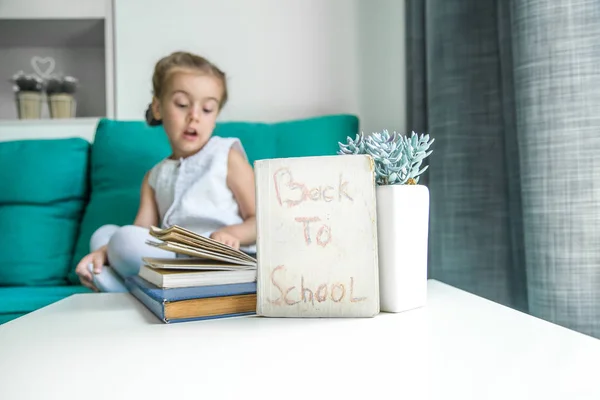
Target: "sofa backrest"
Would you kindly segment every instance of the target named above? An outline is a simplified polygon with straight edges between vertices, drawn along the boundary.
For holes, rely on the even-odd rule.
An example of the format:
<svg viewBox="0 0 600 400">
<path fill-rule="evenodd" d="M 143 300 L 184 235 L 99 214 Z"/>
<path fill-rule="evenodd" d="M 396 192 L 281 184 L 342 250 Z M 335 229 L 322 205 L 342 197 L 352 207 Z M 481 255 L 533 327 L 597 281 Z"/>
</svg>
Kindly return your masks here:
<svg viewBox="0 0 600 400">
<path fill-rule="evenodd" d="M 0 143 L 0 226 L 2 230 L 0 244 L 0 286 L 52 286 L 65 284 L 65 279 L 71 267 L 73 249 L 79 233 L 79 223 L 84 210 L 88 194 L 87 166 L 90 145 L 86 140 L 78 138 L 67 139 L 10 141 Z"/>
<path fill-rule="evenodd" d="M 153 165 L 171 153 L 166 136 L 162 127 L 150 127 L 141 121 L 117 121 L 104 119 L 99 122 L 94 142 L 91 147 L 89 170 L 90 186 L 89 201 L 83 215 L 72 259 L 68 279 L 73 283 L 79 283 L 73 271 L 79 260 L 89 252 L 89 240 L 95 230 L 105 224 L 127 225 L 133 223 L 139 203 L 140 186 L 144 175 Z M 344 142 L 348 136 L 354 137 L 358 131 L 359 122 L 357 116 L 341 114 L 273 123 L 233 122 L 221 122 L 217 124 L 214 134 L 218 136 L 239 138 L 246 151 L 251 165 L 258 159 L 326 155 L 334 155 L 338 149 L 338 142 Z"/>
</svg>

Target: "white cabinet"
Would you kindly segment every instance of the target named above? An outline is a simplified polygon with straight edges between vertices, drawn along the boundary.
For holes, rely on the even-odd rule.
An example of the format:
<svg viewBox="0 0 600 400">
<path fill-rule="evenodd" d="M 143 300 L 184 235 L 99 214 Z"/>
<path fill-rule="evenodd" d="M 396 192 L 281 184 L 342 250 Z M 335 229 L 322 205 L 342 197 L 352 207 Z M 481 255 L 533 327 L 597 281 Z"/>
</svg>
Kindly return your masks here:
<svg viewBox="0 0 600 400">
<path fill-rule="evenodd" d="M 77 102 L 75 118 L 87 120 L 114 116 L 114 83 L 112 4 L 112 0 L 2 0 L 0 4 L 0 125 L 9 122 L 13 128 L 18 115 L 13 85 L 10 81 L 11 77 L 20 71 L 44 78 L 51 74 L 74 76 L 78 81 L 75 97 Z M 43 101 L 40 119 L 45 120 L 50 119 L 48 103 Z M 24 124 L 32 123 L 32 120 L 19 120 Z M 40 125 L 39 120 L 34 125 Z"/>
</svg>

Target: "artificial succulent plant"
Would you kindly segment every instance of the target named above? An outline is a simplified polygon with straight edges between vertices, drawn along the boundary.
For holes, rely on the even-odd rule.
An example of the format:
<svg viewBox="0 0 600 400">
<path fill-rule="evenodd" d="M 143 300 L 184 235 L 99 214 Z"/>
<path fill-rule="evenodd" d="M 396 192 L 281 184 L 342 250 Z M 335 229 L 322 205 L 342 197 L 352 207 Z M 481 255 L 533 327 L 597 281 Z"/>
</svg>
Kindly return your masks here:
<svg viewBox="0 0 600 400">
<path fill-rule="evenodd" d="M 11 78 L 11 82 L 13 83 L 13 88 L 15 92 L 37 92 L 39 93 L 43 91 L 43 83 L 42 79 L 32 74 L 26 74 L 22 71 L 20 71 Z"/>
<path fill-rule="evenodd" d="M 46 82 L 46 91 L 48 95 L 57 94 L 73 94 L 76 92 L 78 81 L 76 78 L 69 76 L 62 77 L 58 76 L 51 76 Z"/>
<path fill-rule="evenodd" d="M 375 166 L 376 182 L 379 185 L 408 184 L 417 184 L 421 175 L 429 166 L 420 169 L 423 160 L 433 152 L 429 148 L 435 139 L 429 140 L 429 135 L 418 135 L 413 131 L 410 137 L 396 133 L 395 131 L 391 134 L 386 130 L 380 133 L 376 132 L 370 135 L 358 134 L 353 141 L 349 136 L 345 144 L 339 143 L 340 149 L 337 153 L 341 155 L 356 154 L 368 154 L 373 158 Z"/>
</svg>

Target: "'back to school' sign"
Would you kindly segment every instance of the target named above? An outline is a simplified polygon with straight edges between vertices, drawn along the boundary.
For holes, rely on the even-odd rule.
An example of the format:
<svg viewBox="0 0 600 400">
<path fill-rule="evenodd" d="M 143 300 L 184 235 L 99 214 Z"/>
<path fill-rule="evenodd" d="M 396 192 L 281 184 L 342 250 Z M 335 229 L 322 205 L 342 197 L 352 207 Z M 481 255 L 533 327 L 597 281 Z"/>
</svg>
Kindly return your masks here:
<svg viewBox="0 0 600 400">
<path fill-rule="evenodd" d="M 257 315 L 275 317 L 370 317 L 379 313 L 379 292 L 374 167 L 371 157 L 364 155 L 345 155 L 261 160 L 255 162 L 256 181 L 258 282 Z"/>
</svg>

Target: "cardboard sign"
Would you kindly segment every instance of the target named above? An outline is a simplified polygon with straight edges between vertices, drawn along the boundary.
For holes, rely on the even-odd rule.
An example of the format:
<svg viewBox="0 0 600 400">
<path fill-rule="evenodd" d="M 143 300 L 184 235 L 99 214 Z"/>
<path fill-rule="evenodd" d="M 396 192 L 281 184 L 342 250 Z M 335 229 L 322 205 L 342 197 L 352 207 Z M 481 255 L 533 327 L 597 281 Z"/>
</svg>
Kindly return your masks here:
<svg viewBox="0 0 600 400">
<path fill-rule="evenodd" d="M 258 262 L 257 293 L 257 315 L 273 317 L 370 317 L 379 313 L 379 291 L 375 184 L 372 158 L 365 155 L 342 155 L 260 160 L 255 162 L 257 214 L 257 258 Z"/>
</svg>

